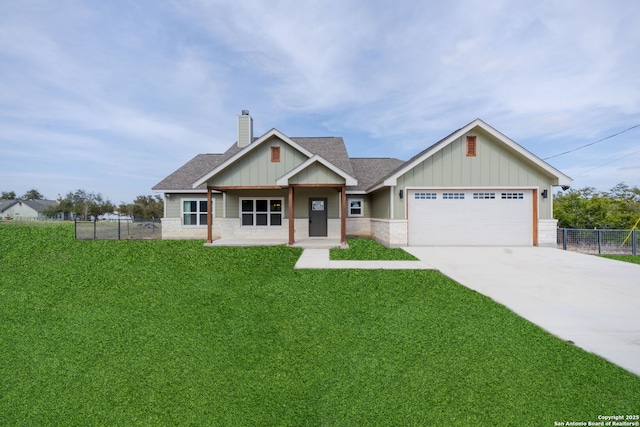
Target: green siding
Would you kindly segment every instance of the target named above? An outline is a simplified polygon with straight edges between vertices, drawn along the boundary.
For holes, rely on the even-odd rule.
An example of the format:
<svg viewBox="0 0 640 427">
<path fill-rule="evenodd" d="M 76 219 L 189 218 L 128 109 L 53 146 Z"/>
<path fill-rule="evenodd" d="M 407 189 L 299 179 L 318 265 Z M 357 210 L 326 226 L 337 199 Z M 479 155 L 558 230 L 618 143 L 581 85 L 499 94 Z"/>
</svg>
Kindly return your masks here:
<svg viewBox="0 0 640 427">
<path fill-rule="evenodd" d="M 363 213 L 362 217 L 353 217 L 356 218 L 372 218 L 372 210 L 373 208 L 371 198 L 369 195 L 359 194 L 347 194 L 347 204 L 350 199 L 359 199 L 363 200 Z M 348 216 L 348 211 L 347 214 Z"/>
<path fill-rule="evenodd" d="M 294 195 L 295 207 L 295 218 L 308 218 L 309 204 L 309 198 L 327 198 L 328 219 L 332 219 L 339 218 L 340 204 L 340 192 L 335 188 L 310 188 L 300 187 L 295 189 Z"/>
<path fill-rule="evenodd" d="M 289 179 L 289 184 L 345 184 L 345 179 L 323 165 L 317 162 L 315 162 L 304 169 Z"/>
<path fill-rule="evenodd" d="M 371 217 L 381 219 L 390 219 L 390 189 L 387 187 L 384 188 L 375 192 L 370 195 L 372 208 L 371 211 Z"/>
<path fill-rule="evenodd" d="M 186 199 L 193 200 L 206 200 L 206 193 L 195 194 L 193 193 L 171 193 L 169 197 L 165 198 L 166 218 L 180 218 L 181 214 L 181 202 Z M 215 210 L 214 217 L 222 217 L 222 194 L 218 193 L 214 193 L 212 197 L 214 201 L 214 206 Z"/>
<path fill-rule="evenodd" d="M 249 153 L 219 173 L 208 181 L 208 185 L 213 186 L 258 186 L 275 185 L 276 180 L 308 159 L 305 155 L 288 144 L 276 137 L 272 137 L 254 149 Z M 271 146 L 280 146 L 280 162 L 271 162 Z"/>
<path fill-rule="evenodd" d="M 470 132 L 454 141 L 400 177 L 397 182 L 397 189 L 411 187 L 539 187 L 540 191 L 548 189 L 550 194 L 556 178 L 552 176 L 526 159 L 480 128 L 476 128 Z M 551 205 L 551 198 L 543 199 L 539 198 L 540 219 L 547 219 L 552 218 Z M 477 139 L 477 155 L 473 157 L 466 157 L 466 135 L 475 135 Z M 396 191 L 394 203 L 395 218 L 405 218 L 405 201 L 399 198 Z"/>
<path fill-rule="evenodd" d="M 282 190 L 235 190 L 226 192 L 226 218 L 239 218 L 240 205 L 240 198 L 284 198 L 284 203 L 283 207 L 284 217 L 288 217 L 288 189 L 284 189 Z"/>
</svg>

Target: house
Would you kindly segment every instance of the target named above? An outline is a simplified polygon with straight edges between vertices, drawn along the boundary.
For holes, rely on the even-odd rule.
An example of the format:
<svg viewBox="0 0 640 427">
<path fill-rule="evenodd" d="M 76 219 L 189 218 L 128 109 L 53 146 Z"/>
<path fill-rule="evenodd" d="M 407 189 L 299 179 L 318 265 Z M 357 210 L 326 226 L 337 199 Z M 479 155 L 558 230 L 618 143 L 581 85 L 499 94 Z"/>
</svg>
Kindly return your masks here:
<svg viewBox="0 0 640 427">
<path fill-rule="evenodd" d="M 216 240 L 277 240 L 290 244 L 311 238 L 340 240 L 343 244 L 348 236 L 368 236 L 390 247 L 410 245 L 535 245 L 555 246 L 557 222 L 552 215 L 552 191 L 554 186 L 569 186 L 572 180 L 480 119 L 475 120 L 427 148 L 407 161 L 390 158 L 350 158 L 341 137 L 289 137 L 275 128 L 254 139 L 253 121 L 247 110 L 238 117 L 238 140 L 224 154 L 199 154 L 152 188 L 165 196 L 165 213 L 162 223 L 163 238 L 201 238 L 210 243 Z"/>
<path fill-rule="evenodd" d="M 26 200 L 2 199 L 0 202 L 0 219 L 7 220 L 45 220 L 49 218 L 42 213 L 49 207 L 59 204 L 54 200 Z"/>
</svg>

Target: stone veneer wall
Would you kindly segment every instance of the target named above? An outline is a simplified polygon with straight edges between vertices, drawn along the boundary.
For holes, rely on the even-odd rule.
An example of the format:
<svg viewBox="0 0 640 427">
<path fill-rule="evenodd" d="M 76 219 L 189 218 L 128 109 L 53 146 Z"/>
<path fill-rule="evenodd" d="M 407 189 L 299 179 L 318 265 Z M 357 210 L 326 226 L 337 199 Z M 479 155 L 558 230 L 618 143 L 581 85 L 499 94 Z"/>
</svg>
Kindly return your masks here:
<svg viewBox="0 0 640 427">
<path fill-rule="evenodd" d="M 371 228 L 371 218 L 351 218 L 347 218 L 346 223 L 346 235 L 350 237 L 371 237 L 372 233 Z"/>
<path fill-rule="evenodd" d="M 162 239 L 199 239 L 206 240 L 207 236 L 207 226 L 183 226 L 180 218 L 161 218 L 162 228 Z"/>
<path fill-rule="evenodd" d="M 408 242 L 408 220 L 403 220 L 371 219 L 372 238 L 377 241 L 388 247 L 400 247 L 407 246 Z"/>
<path fill-rule="evenodd" d="M 538 219 L 538 246 L 545 247 L 557 247 L 557 219 Z"/>
</svg>

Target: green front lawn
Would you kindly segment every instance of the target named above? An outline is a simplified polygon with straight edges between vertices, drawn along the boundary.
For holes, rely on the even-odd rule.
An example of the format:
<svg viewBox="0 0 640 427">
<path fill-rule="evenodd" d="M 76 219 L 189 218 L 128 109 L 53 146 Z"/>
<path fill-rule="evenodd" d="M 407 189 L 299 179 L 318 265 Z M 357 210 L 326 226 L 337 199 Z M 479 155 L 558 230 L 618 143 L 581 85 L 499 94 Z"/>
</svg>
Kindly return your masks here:
<svg viewBox="0 0 640 427">
<path fill-rule="evenodd" d="M 330 249 L 330 260 L 336 260 L 417 260 L 417 258 L 400 248 L 388 248 L 377 242 L 371 239 L 363 238 L 349 238 L 347 241 L 349 249 Z"/>
<path fill-rule="evenodd" d="M 287 247 L 243 248 L 203 247 L 200 241 L 74 241 L 70 225 L 43 227 L 0 224 L 0 425 L 94 425 L 355 426 L 376 425 L 553 426 L 555 421 L 597 421 L 597 415 L 640 414 L 640 378 L 552 336 L 503 307 L 434 271 L 331 270 L 293 270 L 301 250 Z"/>
<path fill-rule="evenodd" d="M 621 261 L 633 263 L 638 264 L 640 264 L 640 255 L 600 255 L 603 257 Z"/>
</svg>

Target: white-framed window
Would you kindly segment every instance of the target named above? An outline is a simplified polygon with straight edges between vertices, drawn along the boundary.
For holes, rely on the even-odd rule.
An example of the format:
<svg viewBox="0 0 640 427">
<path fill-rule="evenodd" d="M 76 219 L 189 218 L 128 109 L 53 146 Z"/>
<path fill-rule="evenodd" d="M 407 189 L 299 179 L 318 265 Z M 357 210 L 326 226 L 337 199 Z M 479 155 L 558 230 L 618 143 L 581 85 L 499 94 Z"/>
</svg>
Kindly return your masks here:
<svg viewBox="0 0 640 427">
<path fill-rule="evenodd" d="M 181 199 L 181 210 L 182 224 L 186 226 L 190 226 L 207 225 L 207 199 Z"/>
<path fill-rule="evenodd" d="M 457 192 L 446 192 L 442 194 L 443 198 L 444 199 L 465 199 L 465 193 Z"/>
<path fill-rule="evenodd" d="M 433 200 L 437 199 L 437 193 L 427 192 L 418 192 L 414 193 L 414 199 L 424 199 Z"/>
<path fill-rule="evenodd" d="M 240 198 L 240 213 L 242 226 L 282 226 L 284 198 Z"/>
<path fill-rule="evenodd" d="M 364 200 L 361 198 L 349 198 L 347 202 L 348 206 L 348 216 L 353 217 L 364 216 L 363 206 L 364 208 Z"/>
</svg>

